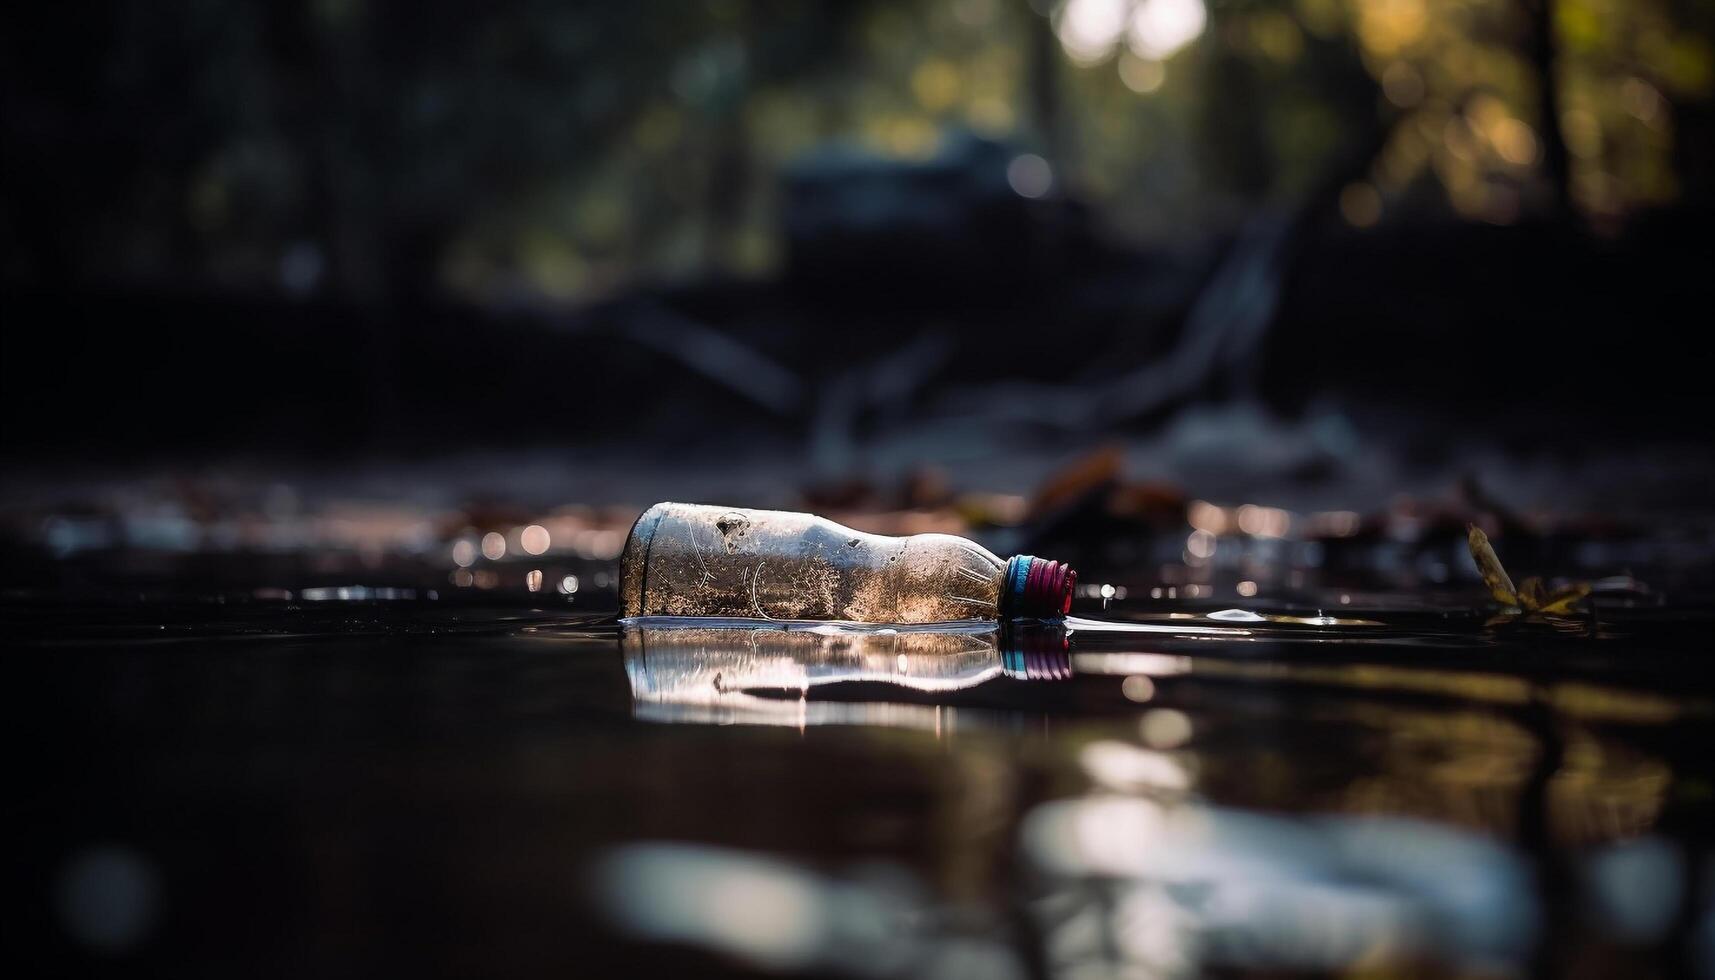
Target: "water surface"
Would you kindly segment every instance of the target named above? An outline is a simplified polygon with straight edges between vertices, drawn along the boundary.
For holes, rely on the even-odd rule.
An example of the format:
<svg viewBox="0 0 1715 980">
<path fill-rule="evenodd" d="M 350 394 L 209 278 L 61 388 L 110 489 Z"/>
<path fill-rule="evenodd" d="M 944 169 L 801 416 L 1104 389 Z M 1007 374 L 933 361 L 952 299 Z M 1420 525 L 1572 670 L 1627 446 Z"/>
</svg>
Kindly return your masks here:
<svg viewBox="0 0 1715 980">
<path fill-rule="evenodd" d="M 29 966 L 84 973 L 209 975 L 349 973 L 1116 977 L 1221 973 L 1668 974 L 1700 969 L 1712 950 L 1709 616 L 1698 611 L 1613 608 L 1586 622 L 1485 627 L 1483 612 L 1400 601 L 1330 609 L 1257 604 L 1237 610 L 1151 601 L 1088 603 L 1071 626 L 854 631 L 737 623 L 623 628 L 610 617 L 541 605 L 489 605 L 336 591 L 316 598 L 76 603 L 19 595 L 4 604 L 17 849 L 10 881 L 24 913 L 8 931 Z"/>
</svg>

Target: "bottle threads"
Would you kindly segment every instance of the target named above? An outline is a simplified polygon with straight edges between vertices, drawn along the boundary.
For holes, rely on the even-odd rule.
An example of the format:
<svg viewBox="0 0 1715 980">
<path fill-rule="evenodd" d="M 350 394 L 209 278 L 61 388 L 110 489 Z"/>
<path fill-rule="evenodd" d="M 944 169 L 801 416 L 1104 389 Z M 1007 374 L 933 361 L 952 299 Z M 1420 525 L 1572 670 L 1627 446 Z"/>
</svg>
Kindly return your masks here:
<svg viewBox="0 0 1715 980">
<path fill-rule="evenodd" d="M 1077 572 L 1064 564 L 1027 555 L 1019 555 L 1009 559 L 1003 584 L 1001 610 L 1003 617 L 1029 617 L 1048 618 L 1065 616 L 1069 613 Z"/>
</svg>

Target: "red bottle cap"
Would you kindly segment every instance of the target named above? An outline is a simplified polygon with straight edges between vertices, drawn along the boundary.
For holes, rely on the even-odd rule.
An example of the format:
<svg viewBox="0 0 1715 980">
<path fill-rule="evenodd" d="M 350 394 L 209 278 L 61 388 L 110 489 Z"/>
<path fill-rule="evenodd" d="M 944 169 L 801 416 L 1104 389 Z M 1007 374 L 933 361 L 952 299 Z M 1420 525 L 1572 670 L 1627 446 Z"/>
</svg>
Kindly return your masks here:
<svg viewBox="0 0 1715 980">
<path fill-rule="evenodd" d="M 1009 561 L 1005 576 L 1001 611 L 1004 618 L 1027 617 L 1044 618 L 1063 617 L 1069 613 L 1077 573 L 1066 564 L 1020 554 Z"/>
</svg>

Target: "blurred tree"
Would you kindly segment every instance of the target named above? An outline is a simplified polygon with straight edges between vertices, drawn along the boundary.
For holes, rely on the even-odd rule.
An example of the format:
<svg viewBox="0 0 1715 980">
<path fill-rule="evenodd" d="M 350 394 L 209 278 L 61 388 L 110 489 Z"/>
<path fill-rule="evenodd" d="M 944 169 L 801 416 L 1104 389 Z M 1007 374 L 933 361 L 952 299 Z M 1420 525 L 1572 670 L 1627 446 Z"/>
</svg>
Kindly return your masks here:
<svg viewBox="0 0 1715 980">
<path fill-rule="evenodd" d="M 1341 210 L 1354 225 L 1441 211 L 1497 223 L 1571 206 L 1603 223 L 1683 196 L 1708 200 L 1711 92 L 1715 92 L 1711 5 L 1685 0 L 1210 0 L 928 0 L 807 4 L 779 1 L 580 5 L 504 0 L 477 8 L 445 2 L 211 0 L 174 4 L 73 2 L 8 6 L 0 36 L 1 277 L 11 286 L 120 283 L 334 293 L 364 302 L 403 304 L 445 289 L 478 299 L 584 300 L 639 279 L 769 271 L 779 260 L 776 173 L 810 147 L 842 139 L 905 158 L 931 154 L 942 132 L 970 130 L 1043 153 L 1055 188 L 1098 204 L 1105 222 L 1126 235 L 1172 240 L 1227 225 L 1255 204 L 1301 194 L 1382 133 L 1383 149 L 1352 175 Z"/>
</svg>

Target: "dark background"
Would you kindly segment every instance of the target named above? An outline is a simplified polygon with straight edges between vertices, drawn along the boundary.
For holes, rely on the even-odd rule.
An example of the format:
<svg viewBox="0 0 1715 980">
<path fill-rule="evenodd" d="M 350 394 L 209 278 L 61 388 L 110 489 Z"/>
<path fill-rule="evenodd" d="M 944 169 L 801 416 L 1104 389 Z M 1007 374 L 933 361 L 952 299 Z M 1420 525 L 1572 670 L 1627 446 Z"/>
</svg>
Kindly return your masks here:
<svg viewBox="0 0 1715 980">
<path fill-rule="evenodd" d="M 4 291 L 4 453 L 15 465 L 152 467 L 210 460 L 372 461 L 495 447 L 619 449 L 666 467 L 690 454 L 760 453 L 803 464 L 821 482 L 1046 446 L 1051 452 L 1154 433 L 1185 406 L 1243 404 L 1281 421 L 1336 415 L 1381 442 L 1446 453 L 1479 443 L 1516 456 L 1701 438 L 1707 337 L 1712 65 L 1709 7 L 1685 2 L 1173 2 L 1128 30 L 1124 0 L 1036 8 L 1010 0 L 904 3 L 391 4 L 327 2 L 24 5 L 5 14 L 0 286 Z"/>
</svg>

